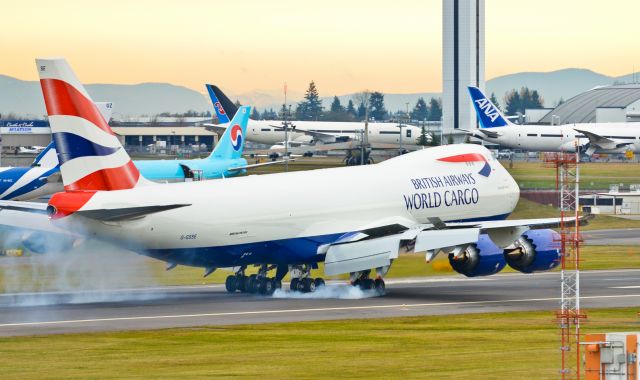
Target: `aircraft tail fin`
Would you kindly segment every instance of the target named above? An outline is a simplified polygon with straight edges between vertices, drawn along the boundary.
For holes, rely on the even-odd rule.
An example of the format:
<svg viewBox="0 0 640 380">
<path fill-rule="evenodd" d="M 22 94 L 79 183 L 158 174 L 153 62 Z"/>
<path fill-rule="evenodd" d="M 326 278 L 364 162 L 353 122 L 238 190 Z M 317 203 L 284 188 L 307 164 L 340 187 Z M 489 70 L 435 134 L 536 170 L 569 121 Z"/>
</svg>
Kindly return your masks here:
<svg viewBox="0 0 640 380">
<path fill-rule="evenodd" d="M 476 87 L 469 86 L 468 89 L 470 95 L 479 120 L 482 128 L 490 128 L 507 126 L 511 124 L 498 108 L 483 94 L 481 90 Z"/>
<path fill-rule="evenodd" d="M 38 73 L 51 128 L 60 163 L 60 169 L 65 190 L 117 190 L 128 189 L 148 183 L 141 175 L 93 101 L 65 59 L 59 58 L 36 59 Z"/>
<path fill-rule="evenodd" d="M 37 155 L 33 162 L 31 166 L 36 167 L 56 168 L 59 164 L 59 161 L 57 155 L 57 151 L 53 140 L 44 150 Z"/>
<path fill-rule="evenodd" d="M 217 116 L 220 123 L 221 124 L 229 123 L 231 118 L 235 116 L 239 108 L 215 85 L 207 84 L 206 86 L 214 107 Z"/>
<path fill-rule="evenodd" d="M 251 113 L 251 106 L 241 106 L 236 113 L 210 155 L 208 159 L 233 159 L 240 158 L 243 152 L 248 121 Z"/>
<path fill-rule="evenodd" d="M 104 118 L 107 123 L 109 123 L 113 113 L 113 102 L 96 102 L 96 105 L 101 114 Z"/>
</svg>

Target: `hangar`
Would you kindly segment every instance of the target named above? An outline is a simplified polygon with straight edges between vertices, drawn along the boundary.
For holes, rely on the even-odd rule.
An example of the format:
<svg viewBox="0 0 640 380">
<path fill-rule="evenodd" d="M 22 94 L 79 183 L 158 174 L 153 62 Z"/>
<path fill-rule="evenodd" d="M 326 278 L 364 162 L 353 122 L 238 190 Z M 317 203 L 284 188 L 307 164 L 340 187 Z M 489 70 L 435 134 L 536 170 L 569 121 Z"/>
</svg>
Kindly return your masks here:
<svg viewBox="0 0 640 380">
<path fill-rule="evenodd" d="M 598 87 L 575 96 L 549 112 L 539 120 L 538 124 L 555 125 L 578 123 L 600 123 L 623 122 L 636 122 L 640 121 L 640 84 L 627 84 L 623 85 L 617 85 Z"/>
</svg>

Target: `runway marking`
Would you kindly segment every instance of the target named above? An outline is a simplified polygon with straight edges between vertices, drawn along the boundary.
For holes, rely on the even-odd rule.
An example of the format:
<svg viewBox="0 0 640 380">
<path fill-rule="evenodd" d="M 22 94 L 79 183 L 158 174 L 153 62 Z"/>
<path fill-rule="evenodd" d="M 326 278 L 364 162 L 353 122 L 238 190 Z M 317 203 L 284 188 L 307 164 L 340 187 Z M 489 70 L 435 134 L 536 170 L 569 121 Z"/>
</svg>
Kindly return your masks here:
<svg viewBox="0 0 640 380">
<path fill-rule="evenodd" d="M 78 291 L 53 291 L 33 292 L 1 293 L 0 297 L 32 296 L 78 294 L 116 292 L 134 292 L 157 291 L 179 291 L 183 289 L 214 289 L 223 288 L 224 284 L 205 284 L 201 285 L 181 285 L 133 288 L 107 289 L 98 289 Z M 476 282 L 495 281 L 515 277 L 522 279 L 532 279 L 536 277 L 547 276 L 559 276 L 560 272 L 542 272 L 540 273 L 528 274 L 524 276 L 520 273 L 505 273 L 497 274 L 489 278 L 476 278 L 456 277 L 456 275 L 444 276 L 422 277 L 390 279 L 385 279 L 387 284 L 412 284 L 427 283 L 450 282 Z M 589 270 L 580 272 L 582 276 L 594 274 L 617 273 L 630 273 L 639 272 L 640 269 L 626 269 L 614 270 Z M 326 281 L 331 284 L 344 284 L 345 281 L 338 280 Z M 617 281 L 620 279 L 617 278 L 610 281 Z"/>
<path fill-rule="evenodd" d="M 640 288 L 640 286 L 619 286 L 615 287 L 610 287 L 610 289 L 636 289 Z"/>
<path fill-rule="evenodd" d="M 129 317 L 99 318 L 92 319 L 70 320 L 14 323 L 0 324 L 0 328 L 7 327 L 36 326 L 103 322 L 166 319 L 214 317 L 250 315 L 280 314 L 337 311 L 369 310 L 398 308 L 402 310 L 411 308 L 445 306 L 460 306 L 469 305 L 532 302 L 555 301 L 561 300 L 555 296 L 551 298 L 541 298 L 521 299 L 482 301 L 450 302 L 409 304 L 379 305 L 340 307 L 275 310 L 253 311 L 217 313 L 186 314 L 178 315 L 143 316 Z M 640 294 L 632 294 L 630 295 L 619 295 L 585 296 L 581 297 L 582 300 L 589 299 L 633 298 L 640 297 Z"/>
</svg>

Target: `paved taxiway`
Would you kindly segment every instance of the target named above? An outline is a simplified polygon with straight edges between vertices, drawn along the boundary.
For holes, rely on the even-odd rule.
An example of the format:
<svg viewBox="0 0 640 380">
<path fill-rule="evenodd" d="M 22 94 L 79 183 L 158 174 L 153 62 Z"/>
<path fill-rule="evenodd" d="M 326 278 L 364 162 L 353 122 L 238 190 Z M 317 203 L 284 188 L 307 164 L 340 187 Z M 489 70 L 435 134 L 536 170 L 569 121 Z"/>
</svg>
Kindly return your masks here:
<svg viewBox="0 0 640 380">
<path fill-rule="evenodd" d="M 595 230 L 581 232 L 582 236 L 586 244 L 591 245 L 640 245 L 640 229 L 636 228 L 629 228 L 627 229 Z"/>
<path fill-rule="evenodd" d="M 53 293 L 16 296 L 11 294 L 0 295 L 0 336 L 43 334 L 180 327 L 355 318 L 374 318 L 398 316 L 433 315 L 524 310 L 555 310 L 558 305 L 559 272 L 529 275 L 505 274 L 485 278 L 467 279 L 460 276 L 388 281 L 387 296 L 358 299 L 322 299 L 278 298 L 241 294 L 227 294 L 221 286 L 191 286 L 135 289 L 105 292 L 96 295 L 61 293 Z M 584 308 L 607 307 L 640 306 L 640 270 L 582 272 L 582 304 Z M 347 293 L 346 285 L 330 285 L 333 293 Z M 38 306 L 16 306 L 13 304 L 41 304 L 46 301 L 58 304 Z M 103 302 L 82 303 L 87 297 L 99 297 Z"/>
</svg>

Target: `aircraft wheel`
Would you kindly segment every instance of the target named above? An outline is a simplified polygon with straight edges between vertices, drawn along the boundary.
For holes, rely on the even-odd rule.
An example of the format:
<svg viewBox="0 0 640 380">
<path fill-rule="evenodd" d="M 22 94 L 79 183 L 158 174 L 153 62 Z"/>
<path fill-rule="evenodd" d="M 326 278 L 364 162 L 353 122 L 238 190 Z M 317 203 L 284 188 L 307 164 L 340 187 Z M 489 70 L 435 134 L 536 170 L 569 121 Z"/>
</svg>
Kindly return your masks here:
<svg viewBox="0 0 640 380">
<path fill-rule="evenodd" d="M 316 289 L 320 288 L 325 286 L 325 282 L 324 279 L 320 278 L 317 278 L 314 280 Z"/>
<path fill-rule="evenodd" d="M 276 288 L 275 287 L 275 281 L 274 279 L 266 278 L 263 282 L 262 289 L 262 293 L 265 295 L 272 295 L 274 292 Z"/>
<path fill-rule="evenodd" d="M 369 290 L 373 288 L 374 286 L 374 282 L 372 279 L 368 279 L 368 278 L 366 279 L 362 279 L 360 282 L 360 288 L 363 290 Z"/>
<path fill-rule="evenodd" d="M 253 274 L 248 277 L 247 286 L 246 288 L 247 292 L 252 293 L 257 293 L 259 289 L 259 285 L 258 282 L 257 275 Z"/>
<path fill-rule="evenodd" d="M 292 278 L 290 284 L 290 290 L 293 291 L 298 291 L 298 285 L 300 281 L 300 279 L 296 278 Z"/>
<path fill-rule="evenodd" d="M 279 280 L 274 279 L 274 281 L 273 279 L 275 289 L 281 289 L 282 287 L 282 282 Z"/>
<path fill-rule="evenodd" d="M 310 293 L 315 291 L 316 289 L 316 285 L 315 281 L 310 278 L 305 278 L 303 281 L 303 291 L 307 293 Z"/>
<path fill-rule="evenodd" d="M 236 278 L 236 284 L 237 290 L 244 293 L 246 290 L 247 276 L 241 275 L 237 275 Z"/>
<path fill-rule="evenodd" d="M 226 278 L 226 279 L 225 283 L 226 291 L 230 293 L 234 293 L 237 289 L 238 281 L 237 277 L 235 275 L 231 275 Z"/>
<path fill-rule="evenodd" d="M 376 291 L 379 295 L 383 295 L 385 294 L 385 290 L 386 288 L 385 283 L 383 279 L 376 279 L 374 282 L 374 287 Z"/>
</svg>

